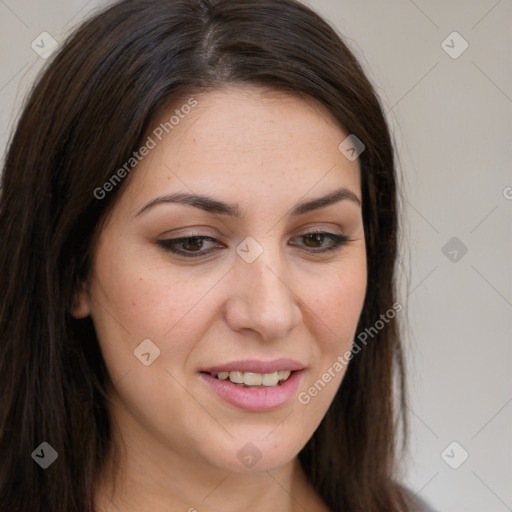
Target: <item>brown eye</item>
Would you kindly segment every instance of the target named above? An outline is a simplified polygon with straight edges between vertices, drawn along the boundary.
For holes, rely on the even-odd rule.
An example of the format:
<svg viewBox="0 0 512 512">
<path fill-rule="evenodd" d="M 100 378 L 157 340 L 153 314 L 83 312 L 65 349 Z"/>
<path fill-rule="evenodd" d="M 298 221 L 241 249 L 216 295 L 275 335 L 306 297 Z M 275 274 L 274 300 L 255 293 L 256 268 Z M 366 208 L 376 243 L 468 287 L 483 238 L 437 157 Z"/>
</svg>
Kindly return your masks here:
<svg viewBox="0 0 512 512">
<path fill-rule="evenodd" d="M 309 247 L 316 248 L 321 247 L 322 243 L 324 240 L 325 235 L 321 233 L 313 233 L 311 234 L 305 235 L 303 236 L 307 246 Z"/>
<path fill-rule="evenodd" d="M 343 235 L 338 235 L 333 233 L 323 232 L 313 232 L 301 235 L 296 239 L 302 239 L 305 243 L 301 246 L 311 249 L 311 252 L 321 253 L 337 249 L 346 244 L 350 239 Z M 323 242 L 331 242 L 328 246 Z"/>
<path fill-rule="evenodd" d="M 224 247 L 215 239 L 211 237 L 197 235 L 199 236 L 182 237 L 180 238 L 159 240 L 157 244 L 165 250 L 172 253 L 187 257 L 196 257 L 210 254 L 215 248 L 215 244 L 219 249 Z M 204 250 L 203 249 L 206 242 L 213 242 L 214 247 Z"/>
<path fill-rule="evenodd" d="M 203 245 L 203 240 L 199 237 L 192 237 L 185 239 L 185 241 L 181 243 L 182 247 L 186 250 L 196 251 L 197 250 L 201 249 Z"/>
</svg>

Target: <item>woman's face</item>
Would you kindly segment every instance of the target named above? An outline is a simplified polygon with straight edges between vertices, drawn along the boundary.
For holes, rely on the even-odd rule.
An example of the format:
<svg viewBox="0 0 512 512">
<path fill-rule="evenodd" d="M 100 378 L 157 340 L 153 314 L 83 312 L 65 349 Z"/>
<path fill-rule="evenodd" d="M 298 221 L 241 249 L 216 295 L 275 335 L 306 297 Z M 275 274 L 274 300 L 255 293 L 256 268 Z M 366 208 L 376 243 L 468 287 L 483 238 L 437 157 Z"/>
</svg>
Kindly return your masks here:
<svg viewBox="0 0 512 512">
<path fill-rule="evenodd" d="M 145 139 L 148 151 L 133 171 L 95 246 L 91 276 L 73 311 L 76 317 L 91 315 L 113 384 L 111 412 L 124 438 L 156 457 L 165 456 L 186 465 L 237 471 L 269 471 L 296 457 L 324 417 L 343 378 L 346 366 L 338 361 L 350 350 L 366 292 L 366 254 L 362 219 L 359 163 L 346 158 L 337 147 L 348 136 L 319 104 L 280 93 L 251 88 L 236 88 L 195 95 L 162 114 L 148 134 L 156 145 Z"/>
</svg>

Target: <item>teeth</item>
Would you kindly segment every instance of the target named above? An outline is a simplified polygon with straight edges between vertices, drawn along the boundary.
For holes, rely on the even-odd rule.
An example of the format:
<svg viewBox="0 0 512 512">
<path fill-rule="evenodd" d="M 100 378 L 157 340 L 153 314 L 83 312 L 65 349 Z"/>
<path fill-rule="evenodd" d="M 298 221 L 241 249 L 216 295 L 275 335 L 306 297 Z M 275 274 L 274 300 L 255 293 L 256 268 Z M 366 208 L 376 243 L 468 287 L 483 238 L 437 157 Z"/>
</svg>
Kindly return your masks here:
<svg viewBox="0 0 512 512">
<path fill-rule="evenodd" d="M 213 376 L 221 380 L 229 380 L 234 383 L 244 386 L 259 386 L 272 387 L 278 385 L 278 383 L 287 380 L 291 374 L 291 370 L 281 370 L 270 373 L 260 374 L 262 373 L 232 371 L 230 372 L 224 372 L 212 373 Z"/>
<path fill-rule="evenodd" d="M 291 373 L 291 371 L 287 370 L 280 370 L 278 373 L 278 377 L 280 381 L 287 380 L 289 377 Z"/>
<path fill-rule="evenodd" d="M 263 378 L 262 374 L 248 372 L 244 372 L 243 377 L 243 381 L 245 385 L 252 386 L 258 386 L 262 384 L 262 378 Z"/>
<path fill-rule="evenodd" d="M 266 386 L 276 386 L 279 380 L 279 372 L 275 372 L 266 374 L 263 374 L 262 379 L 262 384 Z"/>
<path fill-rule="evenodd" d="M 229 380 L 234 383 L 240 384 L 244 383 L 244 374 L 241 372 L 235 371 L 233 371 L 229 373 Z"/>
</svg>

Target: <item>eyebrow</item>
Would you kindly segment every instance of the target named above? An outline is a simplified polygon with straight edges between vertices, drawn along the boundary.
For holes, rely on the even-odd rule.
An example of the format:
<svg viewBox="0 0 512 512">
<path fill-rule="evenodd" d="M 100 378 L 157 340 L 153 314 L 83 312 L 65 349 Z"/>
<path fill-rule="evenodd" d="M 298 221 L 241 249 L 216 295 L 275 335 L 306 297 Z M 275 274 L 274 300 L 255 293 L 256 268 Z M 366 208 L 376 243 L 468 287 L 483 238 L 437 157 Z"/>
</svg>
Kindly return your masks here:
<svg viewBox="0 0 512 512">
<path fill-rule="evenodd" d="M 146 212 L 150 209 L 160 204 L 175 203 L 195 207 L 212 214 L 225 215 L 235 217 L 241 217 L 241 212 L 237 203 L 228 203 L 220 201 L 208 196 L 188 193 L 176 193 L 174 194 L 161 196 L 154 199 L 148 203 L 135 214 L 136 217 Z M 326 207 L 343 200 L 347 200 L 361 206 L 361 201 L 353 192 L 346 188 L 341 188 L 331 192 L 324 196 L 297 203 L 292 209 L 288 216 L 292 217 L 296 217 L 318 209 Z"/>
</svg>

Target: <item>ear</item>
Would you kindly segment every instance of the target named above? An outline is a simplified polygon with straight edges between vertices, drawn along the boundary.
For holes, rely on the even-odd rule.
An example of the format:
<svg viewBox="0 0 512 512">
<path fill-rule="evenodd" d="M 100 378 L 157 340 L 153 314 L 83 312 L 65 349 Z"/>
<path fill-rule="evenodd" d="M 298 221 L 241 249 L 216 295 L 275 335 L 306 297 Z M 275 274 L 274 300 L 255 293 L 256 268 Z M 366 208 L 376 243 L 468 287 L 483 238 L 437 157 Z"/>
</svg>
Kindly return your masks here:
<svg viewBox="0 0 512 512">
<path fill-rule="evenodd" d="M 70 310 L 71 316 L 76 319 L 80 319 L 85 318 L 90 315 L 90 299 L 89 295 L 87 291 L 87 286 L 84 281 L 80 286 L 79 291 L 75 295 L 73 300 L 73 304 Z"/>
</svg>

